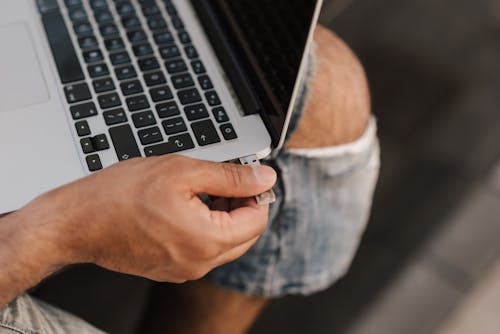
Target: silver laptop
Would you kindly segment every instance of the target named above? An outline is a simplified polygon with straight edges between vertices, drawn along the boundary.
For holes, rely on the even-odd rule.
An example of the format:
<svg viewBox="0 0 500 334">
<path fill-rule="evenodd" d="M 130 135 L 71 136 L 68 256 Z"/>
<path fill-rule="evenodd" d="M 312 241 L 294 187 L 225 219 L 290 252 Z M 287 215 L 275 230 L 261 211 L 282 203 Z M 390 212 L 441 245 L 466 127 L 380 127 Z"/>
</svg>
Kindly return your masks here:
<svg viewBox="0 0 500 334">
<path fill-rule="evenodd" d="M 1 0 L 0 8 L 0 213 L 10 212 L 23 206 L 40 194 L 124 160 L 175 153 L 206 160 L 227 161 L 247 157 L 262 158 L 282 147 L 305 65 L 305 57 L 319 13 L 322 0 L 30 0 Z"/>
</svg>

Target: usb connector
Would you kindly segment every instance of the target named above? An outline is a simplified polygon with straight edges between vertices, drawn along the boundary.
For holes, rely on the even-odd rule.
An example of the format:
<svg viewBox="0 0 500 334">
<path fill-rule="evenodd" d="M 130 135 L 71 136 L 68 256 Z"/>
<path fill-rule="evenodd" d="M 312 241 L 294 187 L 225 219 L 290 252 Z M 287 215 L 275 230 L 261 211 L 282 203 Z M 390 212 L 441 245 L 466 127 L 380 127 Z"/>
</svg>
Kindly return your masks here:
<svg viewBox="0 0 500 334">
<path fill-rule="evenodd" d="M 273 190 L 271 188 L 270 190 L 264 193 L 257 195 L 255 198 L 258 205 L 266 205 L 274 203 L 277 199 L 275 194 Z M 243 165 L 255 166 L 260 165 L 260 162 L 256 155 L 252 155 L 250 156 L 244 157 L 239 159 L 240 163 Z"/>
</svg>

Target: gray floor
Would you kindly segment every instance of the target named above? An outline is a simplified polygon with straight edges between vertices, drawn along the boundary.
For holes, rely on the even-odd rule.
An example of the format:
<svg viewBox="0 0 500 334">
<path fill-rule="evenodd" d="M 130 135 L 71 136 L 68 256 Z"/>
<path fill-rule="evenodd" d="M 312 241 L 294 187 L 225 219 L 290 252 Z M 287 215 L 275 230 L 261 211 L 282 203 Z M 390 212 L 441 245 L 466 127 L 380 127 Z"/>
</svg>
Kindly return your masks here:
<svg viewBox="0 0 500 334">
<path fill-rule="evenodd" d="M 251 333 L 406 333 L 429 333 L 439 329 L 456 328 L 446 322 L 458 315 L 468 297 L 497 260 L 500 251 L 495 236 L 499 234 L 500 182 L 500 141 L 500 82 L 498 76 L 500 65 L 500 4 L 493 0 L 354 0 L 340 15 L 336 15 L 350 1 L 336 0 L 327 2 L 322 20 L 344 38 L 359 55 L 366 67 L 373 93 L 374 111 L 378 117 L 383 151 L 383 169 L 375 200 L 373 216 L 358 254 L 348 275 L 329 290 L 311 297 L 290 297 L 272 303 L 255 326 Z M 131 333 L 147 287 L 145 281 L 110 273 L 90 267 L 77 267 L 46 283 L 37 293 L 50 301 L 54 301 L 113 333 Z"/>
</svg>

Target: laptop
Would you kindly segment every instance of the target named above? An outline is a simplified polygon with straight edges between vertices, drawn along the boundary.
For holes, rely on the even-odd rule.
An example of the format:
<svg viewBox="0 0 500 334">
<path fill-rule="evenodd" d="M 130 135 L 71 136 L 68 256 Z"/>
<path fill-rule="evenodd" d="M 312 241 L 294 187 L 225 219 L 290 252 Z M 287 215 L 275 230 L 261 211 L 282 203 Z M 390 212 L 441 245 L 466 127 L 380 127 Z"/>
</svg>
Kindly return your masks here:
<svg viewBox="0 0 500 334">
<path fill-rule="evenodd" d="M 124 160 L 177 153 L 195 158 L 221 162 L 244 158 L 261 159 L 278 150 L 283 144 L 306 64 L 306 59 L 322 0 L 2 0 L 0 6 L 0 192 L 0 213 L 15 211 L 43 193 Z"/>
</svg>

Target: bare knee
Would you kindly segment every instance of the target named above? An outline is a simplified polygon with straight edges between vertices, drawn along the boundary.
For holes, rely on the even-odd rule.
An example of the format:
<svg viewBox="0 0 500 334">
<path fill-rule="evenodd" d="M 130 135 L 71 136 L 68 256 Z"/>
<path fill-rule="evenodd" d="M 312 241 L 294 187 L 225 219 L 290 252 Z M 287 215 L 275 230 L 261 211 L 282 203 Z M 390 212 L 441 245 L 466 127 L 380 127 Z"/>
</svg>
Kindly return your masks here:
<svg viewBox="0 0 500 334">
<path fill-rule="evenodd" d="M 288 145 L 289 148 L 308 148 L 332 146 L 342 144 L 353 141 L 361 136 L 366 129 L 371 112 L 369 91 L 366 77 L 362 66 L 353 52 L 341 39 L 328 29 L 320 26 L 315 30 L 316 54 L 316 69 L 310 84 L 311 91 L 304 114 Z"/>
</svg>

